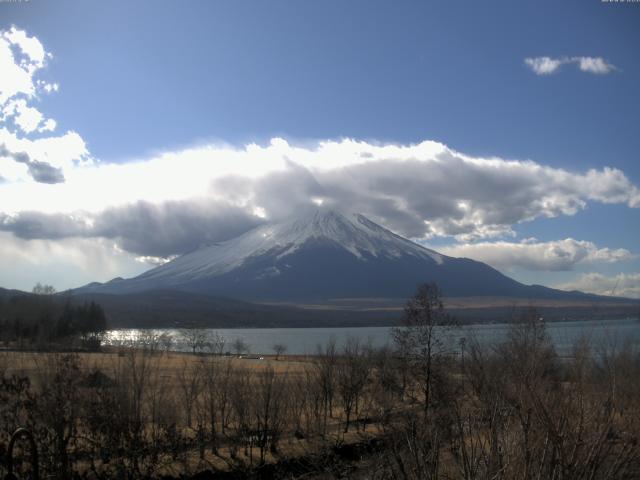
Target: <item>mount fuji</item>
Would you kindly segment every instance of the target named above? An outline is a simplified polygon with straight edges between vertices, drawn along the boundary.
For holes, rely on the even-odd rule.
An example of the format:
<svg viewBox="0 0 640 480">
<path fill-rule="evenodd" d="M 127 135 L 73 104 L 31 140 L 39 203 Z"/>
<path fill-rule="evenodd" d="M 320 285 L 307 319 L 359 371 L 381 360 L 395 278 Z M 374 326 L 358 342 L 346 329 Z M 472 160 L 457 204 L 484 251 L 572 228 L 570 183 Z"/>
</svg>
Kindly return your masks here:
<svg viewBox="0 0 640 480">
<path fill-rule="evenodd" d="M 511 279 L 486 264 L 469 259 L 446 256 L 417 244 L 392 232 L 361 215 L 320 208 L 311 214 L 257 227 L 235 238 L 197 249 L 131 279 L 116 279 L 103 284 L 95 283 L 76 289 L 77 293 L 127 294 L 155 290 L 177 290 L 201 294 L 232 297 L 244 300 L 298 303 L 317 300 L 367 298 L 406 298 L 413 294 L 417 284 L 436 281 L 445 297 L 513 297 L 529 299 L 585 299 L 593 296 L 577 292 L 567 292 L 535 285 L 528 286 Z"/>
</svg>

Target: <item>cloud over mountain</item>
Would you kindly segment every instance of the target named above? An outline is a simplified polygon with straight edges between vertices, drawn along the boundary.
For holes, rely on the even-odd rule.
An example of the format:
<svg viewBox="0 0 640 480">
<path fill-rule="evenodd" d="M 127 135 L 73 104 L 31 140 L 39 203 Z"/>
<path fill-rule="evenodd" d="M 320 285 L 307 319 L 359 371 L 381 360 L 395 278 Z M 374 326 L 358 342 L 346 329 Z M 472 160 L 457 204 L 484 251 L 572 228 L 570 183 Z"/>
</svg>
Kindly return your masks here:
<svg viewBox="0 0 640 480">
<path fill-rule="evenodd" d="M 194 201 L 170 201 L 157 204 L 141 201 L 125 206 L 108 208 L 96 215 L 83 213 L 77 214 L 54 213 L 50 214 L 34 211 L 21 212 L 15 215 L 0 215 L 0 230 L 8 231 L 23 239 L 53 240 L 67 238 L 103 238 L 116 240 L 120 248 L 137 255 L 153 257 L 167 257 L 192 250 L 202 245 L 229 239 L 259 224 L 261 219 L 233 205 L 213 202 Z"/>
<path fill-rule="evenodd" d="M 226 240 L 236 236 L 259 224 L 261 219 L 239 207 L 221 202 L 204 202 L 194 201 L 170 201 L 157 204 L 141 201 L 129 206 L 110 208 L 98 215 L 86 235 L 116 239 L 124 250 L 140 255 L 152 257 L 168 257 L 190 251 L 204 245 Z"/>
<path fill-rule="evenodd" d="M 422 239 L 451 236 L 463 241 L 492 238 L 512 234 L 512 226 L 520 222 L 574 214 L 592 202 L 625 204 L 632 208 L 640 207 L 640 191 L 620 170 L 609 168 L 572 172 L 528 161 L 472 157 L 431 141 L 410 145 L 376 144 L 348 139 L 298 146 L 275 138 L 267 145 L 251 144 L 243 148 L 209 145 L 173 152 L 126 164 L 96 163 L 66 169 L 66 183 L 57 185 L 21 184 L 19 189 L 10 182 L 0 187 L 0 204 L 5 205 L 0 228 L 23 238 L 60 238 L 64 236 L 93 236 L 119 239 L 122 247 L 139 255 L 164 256 L 182 253 L 195 245 L 232 237 L 265 219 L 279 219 L 321 203 L 362 213 L 407 237 Z"/>
</svg>

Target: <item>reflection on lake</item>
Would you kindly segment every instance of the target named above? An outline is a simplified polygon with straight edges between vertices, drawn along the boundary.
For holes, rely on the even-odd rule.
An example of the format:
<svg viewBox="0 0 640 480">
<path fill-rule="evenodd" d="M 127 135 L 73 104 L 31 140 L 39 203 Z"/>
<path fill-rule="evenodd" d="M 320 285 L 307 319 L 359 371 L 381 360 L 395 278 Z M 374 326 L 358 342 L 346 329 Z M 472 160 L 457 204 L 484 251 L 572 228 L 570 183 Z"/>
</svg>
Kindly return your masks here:
<svg viewBox="0 0 640 480">
<path fill-rule="evenodd" d="M 392 344 L 391 327 L 352 327 L 350 328 L 271 328 L 239 329 L 206 329 L 209 335 L 221 335 L 225 342 L 224 351 L 233 351 L 232 343 L 238 339 L 243 340 L 251 354 L 272 354 L 274 344 L 285 344 L 287 354 L 314 354 L 317 350 L 317 346 L 326 344 L 334 338 L 338 347 L 342 347 L 348 338 L 356 338 L 363 342 L 370 342 L 375 348 Z M 640 321 L 633 319 L 624 320 L 555 322 L 546 324 L 549 334 L 559 354 L 570 355 L 572 346 L 582 338 L 587 338 L 595 348 L 621 346 L 626 342 L 631 342 L 636 346 L 640 345 Z M 480 324 L 448 329 L 443 332 L 448 346 L 452 351 L 458 351 L 461 338 L 474 338 L 482 345 L 496 344 L 505 339 L 509 328 L 509 324 Z M 173 339 L 172 350 L 189 352 L 190 348 L 183 338 L 179 329 L 122 329 L 108 331 L 104 343 L 109 345 L 128 344 L 135 342 L 146 335 L 170 335 Z"/>
</svg>

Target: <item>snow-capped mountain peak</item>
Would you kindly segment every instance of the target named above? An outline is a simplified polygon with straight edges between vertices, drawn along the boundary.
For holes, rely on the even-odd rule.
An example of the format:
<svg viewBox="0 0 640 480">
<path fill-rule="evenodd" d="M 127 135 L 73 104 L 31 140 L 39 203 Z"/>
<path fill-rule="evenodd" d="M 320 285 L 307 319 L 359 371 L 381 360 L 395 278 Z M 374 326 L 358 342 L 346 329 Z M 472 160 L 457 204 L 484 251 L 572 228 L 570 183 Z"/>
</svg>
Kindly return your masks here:
<svg viewBox="0 0 640 480">
<path fill-rule="evenodd" d="M 442 256 L 436 252 L 427 249 L 396 235 L 371 221 L 361 214 L 342 213 L 335 210 L 317 210 L 311 217 L 303 218 L 298 217 L 278 224 L 259 227 L 258 231 L 265 240 L 265 244 L 270 245 L 288 246 L 279 256 L 280 258 L 294 252 L 307 241 L 314 240 L 322 240 L 334 242 L 360 259 L 369 256 L 376 257 L 380 256 L 397 257 L 407 253 L 407 247 L 413 253 L 419 255 L 427 255 L 440 264 Z"/>
<path fill-rule="evenodd" d="M 157 290 L 180 290 L 203 294 L 222 295 L 246 300 L 300 302 L 344 298 L 354 299 L 391 298 L 400 299 L 409 297 L 419 283 L 436 282 L 445 296 L 497 296 L 527 298 L 563 298 L 585 294 L 563 292 L 539 286 L 526 286 L 504 275 L 486 264 L 469 259 L 448 257 L 423 247 L 392 232 L 361 215 L 320 208 L 310 214 L 262 225 L 232 239 L 197 249 L 132 279 L 120 279 L 102 284 L 91 284 L 75 291 L 82 293 L 100 293 L 119 294 Z"/>
<path fill-rule="evenodd" d="M 250 259 L 265 255 L 269 255 L 279 262 L 309 243 L 320 243 L 342 248 L 363 261 L 369 258 L 397 258 L 408 255 L 430 259 L 438 264 L 443 263 L 443 256 L 403 238 L 378 225 L 360 214 L 342 213 L 335 210 L 319 209 L 309 216 L 292 218 L 276 223 L 269 223 L 255 228 L 236 238 L 201 248 L 177 258 L 144 274 L 137 278 L 146 279 L 172 278 L 182 283 L 188 276 L 193 280 L 201 278 L 224 274 L 240 266 Z"/>
<path fill-rule="evenodd" d="M 86 287 L 79 290 L 107 293 L 126 293 L 157 289 L 175 289 L 247 299 L 287 301 L 328 298 L 406 298 L 413 293 L 417 284 L 425 282 L 437 282 L 446 294 L 454 296 L 481 295 L 525 295 L 528 288 L 484 264 L 472 260 L 447 257 L 393 233 L 360 214 L 320 208 L 312 213 L 276 222 L 265 223 L 233 239 L 200 248 L 146 272 L 135 278 Z"/>
</svg>

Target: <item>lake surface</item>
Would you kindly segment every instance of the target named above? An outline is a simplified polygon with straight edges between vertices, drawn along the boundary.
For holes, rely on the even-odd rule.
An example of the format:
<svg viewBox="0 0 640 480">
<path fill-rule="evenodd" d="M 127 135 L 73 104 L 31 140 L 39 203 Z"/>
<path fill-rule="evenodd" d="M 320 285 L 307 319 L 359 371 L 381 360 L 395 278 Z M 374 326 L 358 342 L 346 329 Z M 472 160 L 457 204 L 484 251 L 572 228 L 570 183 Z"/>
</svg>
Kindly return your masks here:
<svg viewBox="0 0 640 480">
<path fill-rule="evenodd" d="M 323 346 L 334 339 L 338 347 L 342 347 L 349 338 L 356 338 L 363 342 L 370 342 L 375 348 L 393 344 L 390 327 L 351 327 L 349 328 L 298 328 L 206 329 L 209 335 L 220 335 L 225 341 L 224 351 L 233 351 L 232 344 L 238 337 L 245 342 L 251 354 L 273 354 L 273 347 L 276 343 L 285 345 L 287 354 L 315 354 L 319 345 Z M 636 319 L 624 319 L 622 320 L 595 320 L 547 323 L 547 329 L 558 353 L 562 355 L 570 355 L 574 344 L 582 338 L 587 338 L 595 349 L 606 347 L 620 347 L 626 342 L 631 342 L 636 348 L 640 347 L 640 321 Z M 505 340 L 510 324 L 479 324 L 445 329 L 442 334 L 450 351 L 460 351 L 460 338 L 475 339 L 481 344 L 486 345 L 496 344 Z M 129 344 L 138 340 L 144 335 L 153 334 L 157 335 L 166 334 L 171 335 L 174 341 L 172 349 L 176 351 L 190 351 L 189 347 L 182 338 L 181 331 L 176 329 L 124 329 L 108 331 L 104 344 Z"/>
</svg>

